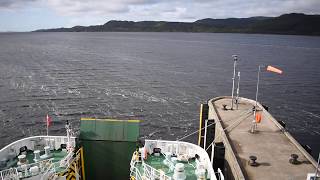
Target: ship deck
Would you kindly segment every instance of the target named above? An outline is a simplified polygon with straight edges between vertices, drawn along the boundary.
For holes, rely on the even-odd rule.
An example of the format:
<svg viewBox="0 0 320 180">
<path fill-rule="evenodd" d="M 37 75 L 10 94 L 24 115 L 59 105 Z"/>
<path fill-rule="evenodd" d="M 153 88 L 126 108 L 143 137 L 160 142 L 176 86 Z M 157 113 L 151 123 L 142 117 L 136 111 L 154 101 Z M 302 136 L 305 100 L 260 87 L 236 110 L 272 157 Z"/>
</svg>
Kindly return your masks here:
<svg viewBox="0 0 320 180">
<path fill-rule="evenodd" d="M 49 152 L 52 154 L 52 157 L 47 159 L 52 159 L 52 161 L 53 163 L 58 162 L 64 158 L 67 154 L 67 151 L 57 150 L 53 150 Z M 27 159 L 29 164 L 35 163 L 34 158 L 34 156 L 33 151 L 29 151 L 26 156 Z M 44 150 L 42 153 L 39 154 L 42 155 L 44 154 Z"/>
<path fill-rule="evenodd" d="M 260 106 L 262 118 L 261 123 L 257 124 L 257 130 L 255 133 L 251 133 L 251 128 L 254 117 L 252 109 L 254 104 L 254 101 L 246 99 L 241 99 L 239 104 L 238 109 L 230 110 L 231 99 L 227 97 L 210 101 L 212 103 L 214 111 L 222 127 L 226 137 L 230 144 L 233 152 L 236 158 L 234 162 L 238 163 L 245 178 L 246 179 L 263 179 L 306 179 L 307 173 L 311 173 L 315 172 L 315 168 L 310 159 L 311 156 L 305 152 L 302 148 L 280 124 L 264 109 Z M 297 166 L 288 162 L 292 154 L 296 154 L 299 156 Z M 258 166 L 254 167 L 249 165 L 249 156 L 256 156 L 257 160 Z M 224 110 L 223 105 L 227 105 L 228 110 Z M 228 147 L 226 145 L 226 152 Z"/>
<path fill-rule="evenodd" d="M 52 163 L 56 163 L 63 159 L 67 154 L 67 151 L 57 150 L 53 150 L 49 152 L 52 154 L 52 157 L 51 157 L 47 159 L 51 159 Z M 33 151 L 29 150 L 26 155 L 26 158 L 28 162 L 28 164 L 32 164 L 37 162 L 34 161 L 34 155 Z M 20 167 L 17 165 L 18 159 L 18 157 L 15 157 L 12 162 L 9 162 L 8 164 L 9 166 L 4 169 L 15 168 Z M 59 168 L 55 168 L 57 169 L 55 170 L 59 172 L 60 169 Z M 44 153 L 44 151 L 39 154 L 41 155 L 45 154 Z M 41 159 L 40 161 L 44 160 L 45 159 Z M 64 168 L 63 168 L 60 170 L 64 170 Z"/>
<path fill-rule="evenodd" d="M 173 178 L 174 170 L 170 170 L 168 166 L 164 164 L 165 156 L 161 155 L 159 156 L 149 155 L 148 158 L 143 162 L 150 166 L 159 171 L 163 171 L 165 174 L 166 175 Z M 196 180 L 197 178 L 195 174 L 195 170 L 196 164 L 195 160 L 189 160 L 189 162 L 182 162 L 178 161 L 176 162 L 184 164 L 185 169 L 184 167 L 186 178 L 186 179 L 191 180 Z M 138 166 L 137 164 L 137 168 L 139 168 L 140 172 L 143 172 L 142 162 L 141 164 L 140 162 Z"/>
</svg>

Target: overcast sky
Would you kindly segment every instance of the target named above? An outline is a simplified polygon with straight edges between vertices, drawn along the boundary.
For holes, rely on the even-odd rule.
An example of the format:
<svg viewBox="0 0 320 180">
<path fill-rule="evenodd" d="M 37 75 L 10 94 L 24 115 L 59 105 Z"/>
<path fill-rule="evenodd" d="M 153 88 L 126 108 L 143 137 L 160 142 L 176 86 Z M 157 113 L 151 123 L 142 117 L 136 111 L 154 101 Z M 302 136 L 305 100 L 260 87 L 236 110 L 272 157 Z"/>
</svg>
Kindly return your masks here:
<svg viewBox="0 0 320 180">
<path fill-rule="evenodd" d="M 179 21 L 184 21 L 189 22 L 204 18 L 250 17 L 255 16 L 277 16 L 286 13 L 297 12 L 311 14 L 320 14 L 320 0 L 0 0 L 0 31 L 28 31 L 43 28 L 70 27 L 77 25 L 90 25 L 103 24 L 110 20 L 131 20 L 135 21 L 150 20 Z"/>
</svg>

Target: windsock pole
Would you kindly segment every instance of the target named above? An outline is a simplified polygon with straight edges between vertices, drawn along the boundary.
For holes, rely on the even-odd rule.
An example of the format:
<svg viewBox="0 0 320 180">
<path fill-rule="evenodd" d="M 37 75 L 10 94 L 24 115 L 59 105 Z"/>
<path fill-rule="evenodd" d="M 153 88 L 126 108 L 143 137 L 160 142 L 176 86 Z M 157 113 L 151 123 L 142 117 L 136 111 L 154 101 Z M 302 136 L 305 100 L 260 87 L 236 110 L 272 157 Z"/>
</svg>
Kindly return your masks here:
<svg viewBox="0 0 320 180">
<path fill-rule="evenodd" d="M 254 133 L 256 128 L 256 124 L 257 126 L 256 122 L 255 118 L 256 118 L 257 105 L 258 101 L 258 95 L 259 89 L 260 77 L 261 67 L 266 67 L 263 65 L 259 65 L 258 68 L 257 80 L 256 91 L 255 105 L 253 111 L 253 115 L 254 117 L 252 122 L 251 133 Z"/>
<path fill-rule="evenodd" d="M 256 100 L 255 105 L 255 107 L 254 116 L 256 111 L 258 101 L 258 97 L 259 87 L 260 77 L 261 67 L 265 67 L 263 65 L 259 65 L 257 79 L 256 91 L 256 95 L 255 102 Z"/>
</svg>

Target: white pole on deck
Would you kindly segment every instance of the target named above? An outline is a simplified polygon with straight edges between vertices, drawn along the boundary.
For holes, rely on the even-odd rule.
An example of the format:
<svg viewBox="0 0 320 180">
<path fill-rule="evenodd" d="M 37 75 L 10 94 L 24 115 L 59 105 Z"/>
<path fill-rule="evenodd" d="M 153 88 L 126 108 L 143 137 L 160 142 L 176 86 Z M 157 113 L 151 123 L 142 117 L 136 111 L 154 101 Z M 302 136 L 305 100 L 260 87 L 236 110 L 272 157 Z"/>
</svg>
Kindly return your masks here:
<svg viewBox="0 0 320 180">
<path fill-rule="evenodd" d="M 215 144 L 213 139 L 212 145 L 211 149 L 212 147 L 211 152 L 211 164 L 213 165 L 214 152 Z"/>
<path fill-rule="evenodd" d="M 206 149 L 206 145 L 207 135 L 207 129 L 208 121 L 206 118 L 205 122 L 205 126 L 204 139 L 204 147 L 203 145 L 204 149 Z"/>
<path fill-rule="evenodd" d="M 258 98 L 259 88 L 260 76 L 261 68 L 266 66 L 262 65 L 259 65 L 258 68 L 257 80 L 256 91 L 255 105 L 254 108 L 254 117 L 252 123 L 251 133 L 254 133 L 255 132 L 256 124 L 256 120 L 255 122 L 257 108 Z"/>
<path fill-rule="evenodd" d="M 256 93 L 256 97 L 255 102 L 256 100 L 255 105 L 255 109 L 254 114 L 256 111 L 258 100 L 259 87 L 260 77 L 261 68 L 265 67 L 265 65 L 259 65 L 257 78 Z"/>
<path fill-rule="evenodd" d="M 234 63 L 233 76 L 232 81 L 233 79 L 232 92 L 232 98 L 231 103 L 232 101 L 231 106 L 231 110 L 233 110 L 234 98 L 234 92 L 235 82 L 236 70 L 237 62 L 238 58 L 237 60 L 237 55 L 233 55 L 232 58 L 233 56 Z"/>
<path fill-rule="evenodd" d="M 236 98 L 236 102 L 237 108 L 238 110 L 238 105 L 239 101 L 238 103 L 239 99 L 239 94 L 240 80 L 240 71 L 238 71 L 238 78 L 237 89 L 236 94 L 237 92 Z"/>
<path fill-rule="evenodd" d="M 46 115 L 46 119 L 47 133 L 47 137 L 48 135 L 50 123 L 50 118 L 48 114 Z"/>
<path fill-rule="evenodd" d="M 48 135 L 49 129 L 48 118 L 48 114 L 46 117 L 46 124 L 47 130 L 46 128 L 47 132 L 47 137 Z"/>
<path fill-rule="evenodd" d="M 46 124 L 47 126 L 47 137 L 48 135 L 49 129 L 48 120 Z M 50 142 L 48 141 L 50 141 L 48 137 L 47 140 L 47 146 L 49 146 Z"/>
</svg>

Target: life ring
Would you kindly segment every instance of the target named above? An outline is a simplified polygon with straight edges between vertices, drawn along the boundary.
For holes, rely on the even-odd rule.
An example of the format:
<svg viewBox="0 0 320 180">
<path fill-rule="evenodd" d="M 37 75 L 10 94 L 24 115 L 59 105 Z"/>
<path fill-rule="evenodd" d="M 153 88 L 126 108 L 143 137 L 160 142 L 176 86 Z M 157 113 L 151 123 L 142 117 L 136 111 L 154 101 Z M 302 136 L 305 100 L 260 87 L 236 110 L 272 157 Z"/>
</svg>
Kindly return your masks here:
<svg viewBox="0 0 320 180">
<path fill-rule="evenodd" d="M 261 113 L 256 113 L 256 123 L 260 123 L 262 118 Z"/>
</svg>

